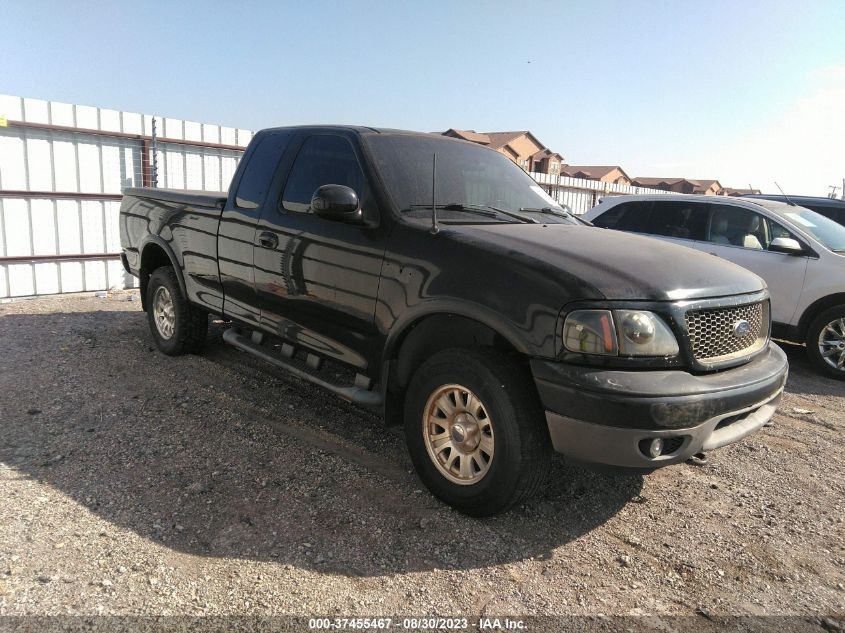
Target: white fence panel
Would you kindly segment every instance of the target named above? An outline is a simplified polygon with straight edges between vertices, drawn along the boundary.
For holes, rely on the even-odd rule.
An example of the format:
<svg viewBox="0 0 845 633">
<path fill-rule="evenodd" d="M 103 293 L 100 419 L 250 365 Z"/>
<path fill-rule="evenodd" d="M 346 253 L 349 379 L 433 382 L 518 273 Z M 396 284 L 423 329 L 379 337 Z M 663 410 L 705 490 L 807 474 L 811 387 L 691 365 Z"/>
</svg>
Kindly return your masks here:
<svg viewBox="0 0 845 633">
<path fill-rule="evenodd" d="M 7 190 L 22 190 L 26 188 L 26 175 L 25 148 L 24 139 L 14 135 L 0 134 L 0 188 Z"/>
<path fill-rule="evenodd" d="M 54 203 L 56 207 L 59 247 L 59 254 L 64 255 L 68 255 L 82 252 L 82 236 L 80 214 L 80 201 L 74 200 L 58 200 Z"/>
<path fill-rule="evenodd" d="M 575 214 L 584 214 L 593 207 L 604 197 L 616 195 L 637 194 L 663 194 L 668 192 L 659 190 L 591 180 L 587 180 L 550 174 L 532 172 L 528 174 L 541 185 L 558 203 L 567 205 Z"/>
<path fill-rule="evenodd" d="M 50 255 L 57 254 L 55 214 L 54 204 L 52 200 L 46 199 L 31 199 L 30 202 L 29 212 L 33 229 L 32 236 L 32 246 L 33 252 L 37 253 Z"/>
<path fill-rule="evenodd" d="M 249 130 L 79 105 L 0 95 L 0 117 L 8 120 L 8 127 L 0 127 L 0 297 L 97 290 L 134 285 L 136 281 L 125 273 L 119 260 L 119 195 L 124 188 L 143 186 L 214 191 L 225 190 L 253 133 Z M 153 153 L 152 131 L 154 119 L 159 140 Z"/>
</svg>

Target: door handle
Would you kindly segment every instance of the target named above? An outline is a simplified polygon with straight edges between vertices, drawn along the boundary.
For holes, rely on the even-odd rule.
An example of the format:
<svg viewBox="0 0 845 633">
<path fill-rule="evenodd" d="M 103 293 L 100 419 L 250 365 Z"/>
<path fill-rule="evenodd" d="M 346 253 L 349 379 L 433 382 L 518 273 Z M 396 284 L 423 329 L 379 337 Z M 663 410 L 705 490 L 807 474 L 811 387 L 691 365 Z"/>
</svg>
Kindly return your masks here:
<svg viewBox="0 0 845 633">
<path fill-rule="evenodd" d="M 278 245 L 279 241 L 277 235 L 274 233 L 266 231 L 260 233 L 258 237 L 258 241 L 261 247 L 271 249 L 275 249 Z"/>
</svg>

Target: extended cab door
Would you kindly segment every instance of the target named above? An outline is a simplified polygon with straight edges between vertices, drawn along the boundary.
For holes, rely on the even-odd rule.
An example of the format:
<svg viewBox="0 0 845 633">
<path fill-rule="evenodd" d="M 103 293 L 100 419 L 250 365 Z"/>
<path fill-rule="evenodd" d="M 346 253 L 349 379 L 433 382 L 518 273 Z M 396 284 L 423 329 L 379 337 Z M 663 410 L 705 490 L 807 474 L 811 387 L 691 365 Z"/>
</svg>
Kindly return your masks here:
<svg viewBox="0 0 845 633">
<path fill-rule="evenodd" d="M 277 167 L 295 133 L 289 130 L 275 130 L 259 133 L 244 157 L 231 185 L 231 192 L 221 217 L 218 229 L 218 269 L 224 293 L 223 314 L 251 325 L 259 326 L 260 312 L 255 285 L 253 247 L 261 211 L 277 173 Z"/>
<path fill-rule="evenodd" d="M 369 366 L 374 333 L 374 317 L 380 273 L 385 246 L 384 228 L 368 182 L 354 135 L 341 132 L 299 132 L 295 155 L 286 174 L 281 174 L 280 194 L 263 205 L 254 244 L 255 279 L 262 328 L 308 349 L 362 369 Z M 319 217 L 311 213 L 310 200 L 316 189 L 325 184 L 339 184 L 354 188 L 361 201 L 365 224 L 351 224 Z"/>
<path fill-rule="evenodd" d="M 808 260 L 807 255 L 795 255 L 769 251 L 768 247 L 775 237 L 791 237 L 797 239 L 790 231 L 774 220 L 747 208 L 723 204 L 711 204 L 709 217 L 704 239 L 696 244 L 699 250 L 727 259 L 761 276 L 767 283 L 771 295 L 772 321 L 791 325 L 802 292 Z"/>
</svg>

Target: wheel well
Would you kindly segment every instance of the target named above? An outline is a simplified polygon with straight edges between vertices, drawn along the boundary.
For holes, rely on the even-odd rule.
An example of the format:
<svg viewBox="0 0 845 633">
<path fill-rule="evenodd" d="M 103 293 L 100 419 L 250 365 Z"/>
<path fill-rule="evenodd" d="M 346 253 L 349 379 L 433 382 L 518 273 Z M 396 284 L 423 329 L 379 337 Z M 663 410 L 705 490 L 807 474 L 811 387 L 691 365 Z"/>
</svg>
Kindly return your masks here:
<svg viewBox="0 0 845 633">
<path fill-rule="evenodd" d="M 397 345 L 390 380 L 391 390 L 404 390 L 416 370 L 427 358 L 444 349 L 458 347 L 474 347 L 481 346 L 492 347 L 508 353 L 518 354 L 517 349 L 503 336 L 489 326 L 468 317 L 450 314 L 437 314 L 424 317 L 412 324 Z"/>
<path fill-rule="evenodd" d="M 173 263 L 164 249 L 155 243 L 150 243 L 142 251 L 139 282 L 142 307 L 145 311 L 147 307 L 146 302 L 147 288 L 151 274 L 158 268 L 164 266 L 173 266 Z"/>
<path fill-rule="evenodd" d="M 804 312 L 799 320 L 798 329 L 798 333 L 802 341 L 806 336 L 810 324 L 816 316 L 825 310 L 834 306 L 845 304 L 845 293 L 836 293 L 822 298 L 810 305 Z"/>
</svg>

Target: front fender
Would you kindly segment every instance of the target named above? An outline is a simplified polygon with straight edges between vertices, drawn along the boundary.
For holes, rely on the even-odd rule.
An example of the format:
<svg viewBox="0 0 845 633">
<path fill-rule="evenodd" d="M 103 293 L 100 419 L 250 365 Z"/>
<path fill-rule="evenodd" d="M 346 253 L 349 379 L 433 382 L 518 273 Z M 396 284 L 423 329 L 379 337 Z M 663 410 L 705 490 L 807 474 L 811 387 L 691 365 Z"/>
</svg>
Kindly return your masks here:
<svg viewBox="0 0 845 633">
<path fill-rule="evenodd" d="M 384 351 L 384 359 L 392 358 L 404 336 L 417 324 L 427 317 L 437 315 L 452 315 L 464 317 L 478 322 L 488 327 L 504 338 L 510 345 L 520 353 L 533 356 L 542 355 L 539 350 L 526 339 L 515 325 L 498 313 L 483 305 L 454 298 L 437 298 L 423 301 L 407 309 L 397 318 L 387 336 Z M 553 339 L 554 334 L 553 329 L 550 334 Z"/>
</svg>

